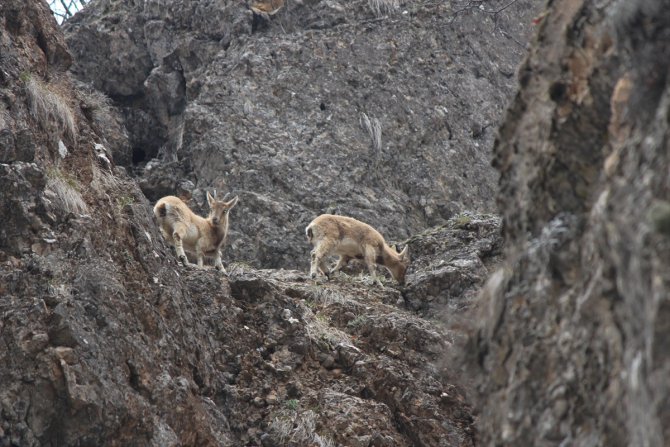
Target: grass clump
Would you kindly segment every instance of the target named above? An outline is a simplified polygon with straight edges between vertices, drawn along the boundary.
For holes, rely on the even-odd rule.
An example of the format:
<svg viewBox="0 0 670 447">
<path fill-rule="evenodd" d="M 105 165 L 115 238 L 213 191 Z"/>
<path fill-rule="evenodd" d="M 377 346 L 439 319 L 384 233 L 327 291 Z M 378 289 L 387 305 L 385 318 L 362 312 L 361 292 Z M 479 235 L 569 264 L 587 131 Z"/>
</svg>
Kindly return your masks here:
<svg viewBox="0 0 670 447">
<path fill-rule="evenodd" d="M 106 141 L 111 144 L 118 143 L 119 135 L 121 135 L 123 140 L 127 139 L 126 132 L 122 124 L 120 116 L 115 110 L 111 99 L 103 93 L 83 83 L 76 84 L 75 93 L 81 104 L 82 111 L 90 122 L 95 132 Z"/>
<path fill-rule="evenodd" d="M 270 425 L 270 431 L 275 439 L 279 442 L 279 445 L 305 445 L 321 447 L 335 447 L 336 444 L 326 436 L 319 435 L 316 431 L 316 414 L 313 410 L 308 410 L 304 412 L 297 412 L 291 409 L 290 412 L 283 411 L 275 417 Z"/>
<path fill-rule="evenodd" d="M 459 214 L 454 220 L 454 224 L 456 228 L 463 228 L 465 227 L 472 222 L 472 217 L 466 214 Z"/>
<path fill-rule="evenodd" d="M 380 153 L 382 149 L 382 130 L 380 121 L 376 118 L 370 118 L 366 113 L 362 113 L 360 119 L 360 125 L 366 130 L 369 135 L 371 139 L 372 145 L 374 149 L 377 153 Z"/>
<path fill-rule="evenodd" d="M 24 80 L 30 109 L 30 112 L 44 130 L 51 131 L 55 128 L 59 136 L 63 135 L 72 142 L 76 141 L 77 128 L 74 114 L 70 105 L 66 99 L 58 92 L 55 86 L 48 84 L 33 76 L 21 74 Z"/>
<path fill-rule="evenodd" d="M 81 193 L 81 187 L 78 181 L 73 177 L 57 168 L 53 168 L 47 171 L 47 180 L 46 189 L 52 192 L 55 199 L 62 209 L 68 212 L 74 213 L 83 214 L 88 212 L 88 207 Z"/>
<path fill-rule="evenodd" d="M 368 0 L 368 4 L 371 9 L 376 17 L 380 17 L 386 14 L 391 13 L 399 7 L 399 0 Z"/>
<path fill-rule="evenodd" d="M 284 402 L 285 407 L 289 409 L 290 410 L 295 411 L 297 410 L 299 405 L 299 401 L 296 399 L 289 399 Z"/>
<path fill-rule="evenodd" d="M 358 327 L 363 325 L 368 319 L 368 317 L 364 315 L 359 315 L 347 323 L 347 326 L 353 328 L 358 328 Z"/>
</svg>

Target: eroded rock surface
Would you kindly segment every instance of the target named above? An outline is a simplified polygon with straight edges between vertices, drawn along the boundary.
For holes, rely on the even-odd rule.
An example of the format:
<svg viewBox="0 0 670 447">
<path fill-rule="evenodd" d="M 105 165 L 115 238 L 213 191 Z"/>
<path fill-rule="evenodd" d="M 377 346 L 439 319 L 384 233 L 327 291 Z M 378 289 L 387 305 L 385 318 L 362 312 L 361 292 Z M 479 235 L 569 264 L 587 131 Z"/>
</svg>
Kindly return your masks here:
<svg viewBox="0 0 670 447">
<path fill-rule="evenodd" d="M 304 1 L 288 2 L 272 16 L 255 14 L 242 2 L 165 0 L 127 3 L 103 0 L 92 3 L 64 26 L 75 60 L 72 73 L 109 95 L 123 111 L 134 150 L 117 154 L 118 163 L 136 167 L 143 190 L 151 202 L 166 194 L 182 193 L 200 213 L 205 206 L 203 188 L 240 194 L 240 203 L 233 215 L 229 258 L 268 268 L 305 268 L 310 247 L 304 242 L 304 227 L 323 212 L 346 214 L 374 224 L 389 240 L 402 240 L 466 210 L 492 211 L 496 176 L 490 165 L 490 150 L 496 128 L 513 91 L 515 69 L 522 56 L 536 5 L 528 1 L 517 1 L 494 13 L 498 5 L 480 8 L 472 2 L 422 2 Z M 377 13 L 372 5 L 383 5 Z"/>
<path fill-rule="evenodd" d="M 664 2 L 607 2 L 559 1 L 550 3 L 529 57 L 520 70 L 521 89 L 502 128 L 495 152 L 502 179 L 498 200 L 503 217 L 507 267 L 495 274 L 485 289 L 480 332 L 472 339 L 482 408 L 480 432 L 483 445 L 664 446 L 670 442 L 670 392 L 666 378 L 670 363 L 667 340 L 670 335 L 668 220 L 668 36 L 670 32 L 670 15 Z"/>
<path fill-rule="evenodd" d="M 44 4 L 10 0 L 0 7 L 3 23 L 20 24 L 3 30 L 12 39 L 1 43 L 11 62 L 2 65 L 3 134 L 12 141 L 0 165 L 3 219 L 0 246 L 0 445 L 217 446 L 262 445 L 359 445 L 363 446 L 472 445 L 474 436 L 471 409 L 444 359 L 458 334 L 439 321 L 421 318 L 406 306 L 402 291 L 389 282 L 386 288 L 370 287 L 364 277 L 341 275 L 326 284 L 306 280 L 306 271 L 258 270 L 240 263 L 228 263 L 229 273 L 180 267 L 157 231 L 149 203 L 135 181 L 116 165 L 111 146 L 123 142 L 123 135 L 110 133 L 118 119 L 102 97 L 71 80 L 65 72 L 70 57 L 62 46 L 53 61 L 39 41 L 40 33 L 58 43 L 59 31 Z M 417 265 L 422 265 L 422 243 L 420 238 L 408 242 L 416 247 Z"/>
</svg>

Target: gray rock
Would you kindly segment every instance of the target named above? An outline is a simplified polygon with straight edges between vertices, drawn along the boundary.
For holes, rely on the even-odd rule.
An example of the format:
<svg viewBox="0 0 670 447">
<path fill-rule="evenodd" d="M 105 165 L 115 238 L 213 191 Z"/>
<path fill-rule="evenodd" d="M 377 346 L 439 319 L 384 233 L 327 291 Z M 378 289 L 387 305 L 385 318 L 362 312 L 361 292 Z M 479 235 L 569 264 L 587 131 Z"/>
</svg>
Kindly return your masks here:
<svg viewBox="0 0 670 447">
<path fill-rule="evenodd" d="M 185 179 L 197 187 L 239 194 L 241 200 L 233 215 L 226 258 L 268 268 L 307 268 L 310 248 L 303 235 L 306 224 L 324 212 L 346 214 L 374 225 L 388 240 L 401 240 L 468 210 L 492 210 L 496 176 L 489 163 L 495 127 L 513 90 L 512 74 L 525 49 L 513 41 L 524 42 L 534 13 L 529 1 L 516 2 L 503 12 L 491 16 L 474 8 L 456 13 L 450 3 L 406 4 L 377 16 L 366 0 L 288 2 L 273 15 L 255 15 L 241 2 L 208 1 L 194 6 L 191 1 L 181 0 L 139 2 L 131 5 L 104 0 L 94 2 L 63 26 L 75 57 L 74 75 L 107 93 L 122 110 L 135 152 L 134 163 L 143 191 L 152 202 L 164 195 L 176 193 Z M 200 215 L 207 212 L 200 204 L 190 203 Z"/>
<path fill-rule="evenodd" d="M 664 36 L 670 27 L 670 12 L 658 2 L 613 2 L 604 9 L 592 2 L 559 1 L 543 16 L 528 59 L 520 69 L 521 88 L 498 135 L 494 163 L 501 173 L 498 201 L 503 218 L 506 263 L 497 280 L 488 287 L 480 305 L 483 317 L 471 338 L 472 372 L 481 410 L 478 436 L 482 445 L 569 445 L 579 447 L 599 445 L 669 445 L 670 395 L 665 379 L 670 368 L 670 321 L 667 225 L 668 119 L 668 83 L 649 81 L 651 72 L 667 72 L 667 42 Z M 574 13 L 564 14 L 569 4 Z"/>
</svg>

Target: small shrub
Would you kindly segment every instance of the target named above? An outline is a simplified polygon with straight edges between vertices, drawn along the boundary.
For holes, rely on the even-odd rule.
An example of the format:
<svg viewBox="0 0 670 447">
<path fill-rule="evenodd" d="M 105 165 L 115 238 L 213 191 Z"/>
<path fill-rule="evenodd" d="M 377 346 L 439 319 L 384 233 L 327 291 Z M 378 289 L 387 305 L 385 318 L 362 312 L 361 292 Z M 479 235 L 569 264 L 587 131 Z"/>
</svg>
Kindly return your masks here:
<svg viewBox="0 0 670 447">
<path fill-rule="evenodd" d="M 134 259 L 132 255 L 128 249 L 124 249 L 121 254 L 124 261 L 127 264 L 131 263 L 133 260 Z"/>
</svg>

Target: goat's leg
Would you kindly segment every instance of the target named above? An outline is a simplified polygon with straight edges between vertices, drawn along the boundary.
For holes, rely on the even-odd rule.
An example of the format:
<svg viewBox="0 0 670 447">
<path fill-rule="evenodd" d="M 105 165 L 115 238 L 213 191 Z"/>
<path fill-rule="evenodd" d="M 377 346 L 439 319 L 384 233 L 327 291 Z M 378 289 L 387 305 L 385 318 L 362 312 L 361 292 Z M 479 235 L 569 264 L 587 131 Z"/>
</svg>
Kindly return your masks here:
<svg viewBox="0 0 670 447">
<path fill-rule="evenodd" d="M 334 274 L 339 271 L 348 264 L 349 260 L 351 259 L 349 256 L 341 255 L 338 260 L 337 264 L 335 266 L 330 272 L 331 275 Z"/>
<path fill-rule="evenodd" d="M 323 275 L 324 274 L 329 280 L 330 278 L 330 272 L 328 268 L 326 257 L 325 255 L 324 257 L 322 257 L 319 263 L 319 269 Z"/>
<path fill-rule="evenodd" d="M 223 273 L 227 273 L 222 263 L 221 249 L 217 249 L 216 252 L 214 261 L 214 265 L 216 269 L 223 272 Z"/>
<path fill-rule="evenodd" d="M 379 279 L 376 274 L 376 252 L 374 248 L 367 246 L 364 251 L 364 261 L 368 269 L 370 276 L 371 285 L 374 285 L 376 283 L 383 288 L 383 285 Z"/>
<path fill-rule="evenodd" d="M 178 260 L 185 266 L 189 265 L 188 259 L 184 251 L 183 246 L 183 238 L 186 234 L 186 228 L 182 225 L 176 225 L 173 231 L 172 237 Z"/>
<path fill-rule="evenodd" d="M 204 254 L 202 248 L 200 244 L 196 244 L 196 250 L 197 264 L 198 268 L 204 268 Z"/>
<path fill-rule="evenodd" d="M 321 270 L 329 279 L 329 275 L 327 267 L 325 263 L 326 258 L 333 245 L 326 242 L 322 242 L 317 245 L 311 253 L 311 263 L 310 274 L 311 278 L 316 278 L 319 270 Z"/>
</svg>

